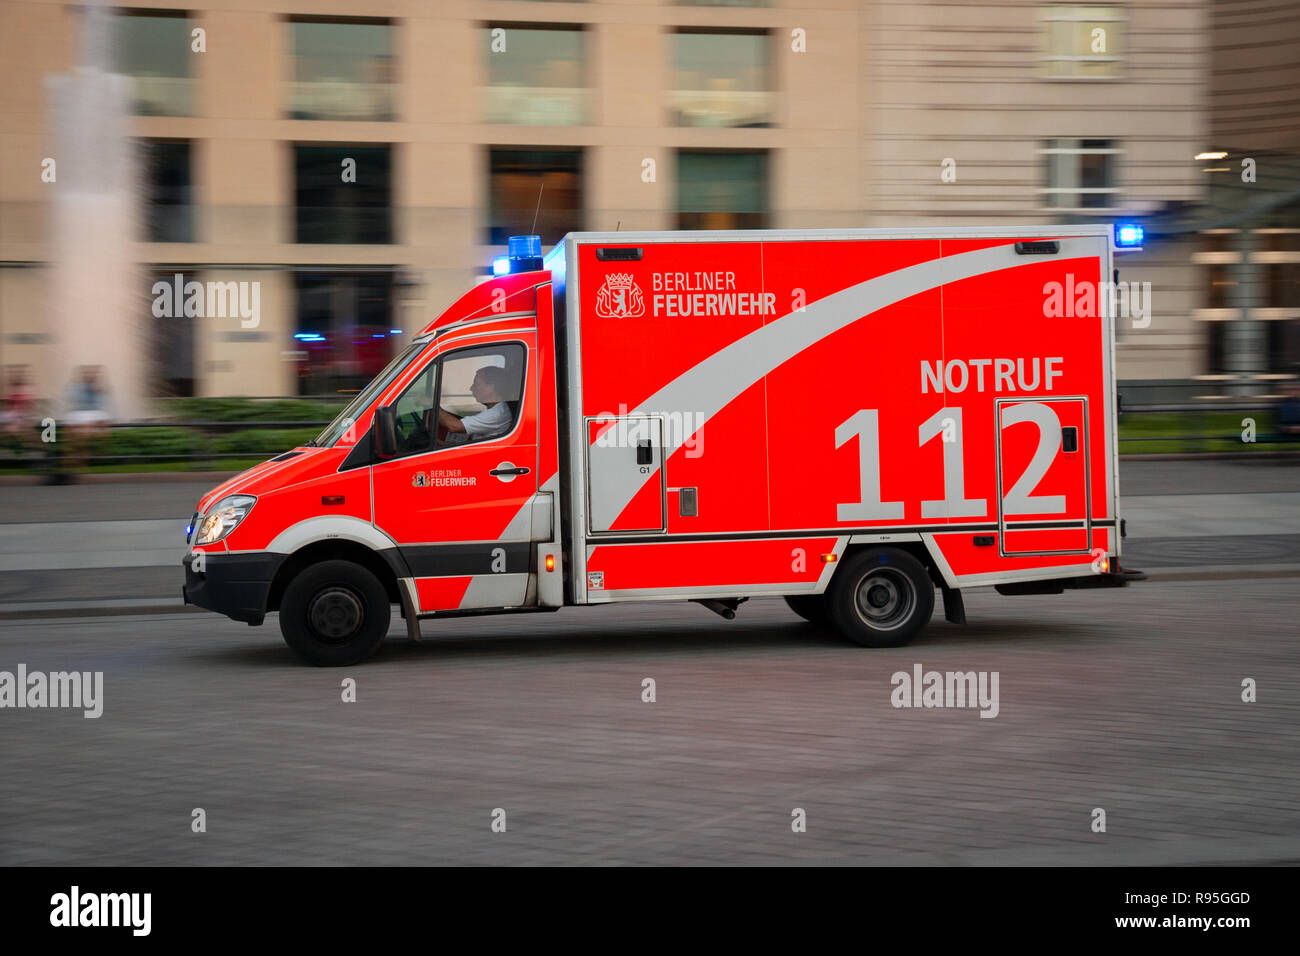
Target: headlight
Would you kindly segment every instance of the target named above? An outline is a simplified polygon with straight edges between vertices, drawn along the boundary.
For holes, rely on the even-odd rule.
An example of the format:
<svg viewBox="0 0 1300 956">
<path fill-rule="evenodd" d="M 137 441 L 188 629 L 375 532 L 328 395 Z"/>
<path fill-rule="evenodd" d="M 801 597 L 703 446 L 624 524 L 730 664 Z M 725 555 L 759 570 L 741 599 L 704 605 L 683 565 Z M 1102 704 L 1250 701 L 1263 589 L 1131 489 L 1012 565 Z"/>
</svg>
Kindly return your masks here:
<svg viewBox="0 0 1300 956">
<path fill-rule="evenodd" d="M 256 500 L 255 496 L 245 495 L 232 495 L 223 498 L 216 503 L 200 521 L 194 544 L 198 545 L 214 543 L 222 538 L 237 526 L 251 509 Z"/>
</svg>

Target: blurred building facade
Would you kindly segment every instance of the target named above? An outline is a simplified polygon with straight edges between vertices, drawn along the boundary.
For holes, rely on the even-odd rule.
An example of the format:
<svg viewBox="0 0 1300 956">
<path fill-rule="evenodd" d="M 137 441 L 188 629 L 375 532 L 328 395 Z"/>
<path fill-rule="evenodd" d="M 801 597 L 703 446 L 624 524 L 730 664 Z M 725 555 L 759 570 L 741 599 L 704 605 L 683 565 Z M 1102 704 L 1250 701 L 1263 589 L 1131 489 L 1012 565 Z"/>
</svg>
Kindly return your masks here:
<svg viewBox="0 0 1300 956">
<path fill-rule="evenodd" d="M 1189 379 L 1217 371 L 1210 308 L 1210 222 L 1177 217 L 1208 202 L 1210 175 L 1195 157 L 1213 148 L 1219 135 L 1254 150 L 1260 131 L 1214 124 L 1214 111 L 1239 112 L 1230 98 L 1211 94 L 1212 78 L 1240 77 L 1212 51 L 1213 5 L 1207 0 L 1139 0 L 1080 5 L 1018 0 L 724 0 L 689 2 L 518 0 L 269 0 L 254 10 L 232 0 L 207 0 L 201 5 L 119 4 L 119 70 L 135 78 L 135 107 L 147 216 L 137 249 L 155 392 L 208 395 L 318 394 L 353 388 L 378 368 L 392 349 L 483 275 L 509 234 L 539 232 L 547 246 L 571 229 L 778 228 L 1105 221 L 1130 217 L 1182 223 L 1121 262 L 1122 279 L 1152 283 L 1151 322 L 1119 330 L 1119 375 L 1126 379 Z M 46 333 L 49 190 L 40 172 L 51 147 L 43 77 L 75 64 L 81 12 L 60 0 L 0 5 L 0 34 L 9 38 L 0 73 L 0 364 L 41 366 Z M 237 316 L 153 317 L 154 282 L 173 283 L 258 283 L 258 324 Z M 1254 27 L 1268 29 L 1261 0 Z"/>
</svg>

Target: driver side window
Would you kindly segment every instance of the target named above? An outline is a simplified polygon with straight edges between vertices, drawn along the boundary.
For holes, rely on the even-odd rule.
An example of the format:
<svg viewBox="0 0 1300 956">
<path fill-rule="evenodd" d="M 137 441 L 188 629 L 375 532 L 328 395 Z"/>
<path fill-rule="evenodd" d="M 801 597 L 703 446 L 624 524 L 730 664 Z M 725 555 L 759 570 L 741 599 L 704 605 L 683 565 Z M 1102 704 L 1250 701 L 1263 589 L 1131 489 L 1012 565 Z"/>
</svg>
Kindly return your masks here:
<svg viewBox="0 0 1300 956">
<path fill-rule="evenodd" d="M 439 407 L 443 411 L 442 426 L 437 443 L 438 448 L 501 438 L 512 431 L 520 413 L 526 351 L 521 343 L 511 342 L 498 345 L 474 347 L 450 353 L 443 358 L 439 394 Z"/>
<path fill-rule="evenodd" d="M 472 347 L 452 352 L 433 361 L 414 379 L 394 404 L 395 449 L 399 458 L 440 448 L 500 438 L 511 432 L 519 418 L 527 352 L 521 343 L 509 342 L 497 345 Z"/>
<path fill-rule="evenodd" d="M 395 404 L 396 452 L 402 456 L 424 452 L 432 449 L 437 425 L 436 398 L 437 392 L 436 384 L 440 362 L 432 361 L 410 384 Z"/>
</svg>

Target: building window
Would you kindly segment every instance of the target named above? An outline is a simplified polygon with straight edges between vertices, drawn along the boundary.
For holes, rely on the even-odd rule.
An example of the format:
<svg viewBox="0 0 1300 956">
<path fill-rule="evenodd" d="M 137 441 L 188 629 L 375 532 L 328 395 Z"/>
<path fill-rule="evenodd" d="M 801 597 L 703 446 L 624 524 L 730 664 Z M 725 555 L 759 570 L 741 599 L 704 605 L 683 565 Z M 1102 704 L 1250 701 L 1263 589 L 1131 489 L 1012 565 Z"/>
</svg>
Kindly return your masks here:
<svg viewBox="0 0 1300 956">
<path fill-rule="evenodd" d="M 161 282 L 170 287 L 174 285 L 178 271 L 183 274 L 182 282 L 191 279 L 199 279 L 198 275 L 186 273 L 180 268 L 163 271 L 155 267 L 147 281 L 146 289 L 150 291 L 150 296 L 145 299 L 143 322 L 148 330 L 149 353 L 148 386 L 151 395 L 166 397 L 187 397 L 195 395 L 194 366 L 194 343 L 195 319 L 184 315 L 184 308 L 175 308 L 172 315 L 155 316 L 153 306 L 155 284 Z"/>
<path fill-rule="evenodd" d="M 1264 272 L 1266 292 L 1264 305 L 1271 308 L 1300 309 L 1300 263 L 1294 262 L 1266 264 L 1260 267 Z"/>
<path fill-rule="evenodd" d="M 193 114 L 194 82 L 189 73 L 192 61 L 190 27 L 186 12 L 145 12 L 121 11 L 116 21 L 115 70 L 133 78 L 132 110 L 138 115 L 189 116 Z"/>
<path fill-rule="evenodd" d="M 317 272 L 295 274 L 297 310 L 294 338 L 297 357 L 297 394 L 304 395 L 348 394 L 359 390 L 386 366 L 394 353 L 400 330 L 393 329 L 394 307 L 393 274 L 386 272 L 368 273 Z"/>
<path fill-rule="evenodd" d="M 492 24 L 484 28 L 483 40 L 487 58 L 488 85 L 485 91 L 486 122 L 522 125 L 584 125 L 589 121 L 585 63 L 585 40 L 582 28 L 566 27 L 543 28 L 502 24 Z"/>
<path fill-rule="evenodd" d="M 1206 360 L 1206 373 L 1213 375 L 1227 374 L 1227 337 L 1230 323 L 1222 321 L 1205 322 L 1207 339 Z"/>
<path fill-rule="evenodd" d="M 1235 252 L 1237 240 L 1236 230 L 1217 230 L 1215 231 L 1202 233 L 1202 247 L 1205 252 L 1216 253 L 1228 253 Z"/>
<path fill-rule="evenodd" d="M 352 146 L 344 145 L 320 146 L 298 145 L 294 147 L 296 183 L 296 243 L 317 243 L 385 244 L 392 241 L 391 220 L 391 146 Z"/>
<path fill-rule="evenodd" d="M 768 154 L 762 151 L 680 151 L 677 155 L 677 229 L 718 229 L 765 228 L 768 218 L 767 198 Z"/>
<path fill-rule="evenodd" d="M 190 141 L 144 140 L 140 142 L 144 197 L 144 240 L 151 242 L 194 242 L 194 209 L 192 193 L 192 149 Z"/>
<path fill-rule="evenodd" d="M 1117 185 L 1116 168 L 1120 151 L 1112 140 L 1098 139 L 1053 139 L 1046 141 L 1041 152 L 1044 159 L 1046 186 L 1043 190 L 1046 208 L 1068 211 L 1107 209 L 1118 207 L 1120 190 Z"/>
<path fill-rule="evenodd" d="M 294 63 L 294 76 L 289 99 L 289 116 L 295 119 L 316 120 L 391 121 L 394 117 L 395 63 L 392 51 L 393 27 L 385 20 L 359 20 L 330 21 L 296 17 L 289 23 Z"/>
<path fill-rule="evenodd" d="M 1268 322 L 1268 343 L 1267 352 L 1269 360 L 1268 372 L 1276 374 L 1300 375 L 1300 319 L 1287 319 Z"/>
<path fill-rule="evenodd" d="M 1042 15 L 1044 48 L 1042 59 L 1049 77 L 1080 79 L 1109 78 L 1117 76 L 1120 70 L 1125 23 L 1122 8 L 1109 6 L 1053 6 L 1044 7 Z"/>
<path fill-rule="evenodd" d="M 680 31 L 673 34 L 673 87 L 670 93 L 671 120 L 675 125 L 702 127 L 766 127 L 771 125 L 772 98 L 770 76 L 770 40 L 767 33 Z"/>
<path fill-rule="evenodd" d="M 503 246 L 510 235 L 539 234 L 545 247 L 553 245 L 568 232 L 581 230 L 583 218 L 582 154 L 579 150 L 518 149 L 494 148 L 490 150 L 489 244 Z"/>
<path fill-rule="evenodd" d="M 1258 235 L 1257 245 L 1260 250 L 1270 252 L 1300 252 L 1300 229 L 1292 228 L 1271 228 L 1257 231 Z"/>
<path fill-rule="evenodd" d="M 1206 298 L 1205 302 L 1206 308 L 1217 309 L 1232 308 L 1236 305 L 1233 300 L 1236 283 L 1234 276 L 1235 266 L 1229 264 L 1215 263 L 1203 266 L 1207 281 Z"/>
</svg>

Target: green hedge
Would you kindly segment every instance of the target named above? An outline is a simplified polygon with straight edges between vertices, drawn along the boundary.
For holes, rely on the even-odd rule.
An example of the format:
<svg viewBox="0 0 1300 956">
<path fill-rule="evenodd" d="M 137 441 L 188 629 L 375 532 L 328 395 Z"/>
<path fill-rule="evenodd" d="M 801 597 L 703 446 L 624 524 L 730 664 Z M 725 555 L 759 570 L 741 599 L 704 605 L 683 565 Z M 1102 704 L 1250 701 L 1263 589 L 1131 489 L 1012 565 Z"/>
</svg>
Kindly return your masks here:
<svg viewBox="0 0 1300 956">
<path fill-rule="evenodd" d="M 116 428 L 91 443 L 90 454 L 94 456 L 139 455 L 181 455 L 201 452 L 203 436 L 195 430 L 183 428 L 157 427 L 153 428 Z"/>
<path fill-rule="evenodd" d="M 182 398 L 157 403 L 158 412 L 162 417 L 179 422 L 194 421 L 247 422 L 294 421 L 331 421 L 343 408 L 346 402 L 311 399 L 269 399 L 265 400 L 242 398 Z"/>
<path fill-rule="evenodd" d="M 317 436 L 321 429 L 311 427 L 303 429 L 248 429 L 215 435 L 206 441 L 201 451 L 207 453 L 271 456 L 304 444 Z"/>
<path fill-rule="evenodd" d="M 268 457 L 303 444 L 315 437 L 320 431 L 313 426 L 308 428 L 286 429 L 242 429 L 237 431 L 207 435 L 196 429 L 172 428 L 119 428 L 91 444 L 92 456 L 157 455 L 230 455 Z"/>
<path fill-rule="evenodd" d="M 1195 452 L 1262 452 L 1300 449 L 1299 441 L 1269 441 L 1265 439 L 1276 432 L 1276 416 L 1272 410 L 1254 411 L 1230 411 L 1209 410 L 1193 412 L 1134 412 L 1121 415 L 1119 437 L 1123 439 L 1169 438 L 1177 435 L 1179 440 L 1128 440 L 1119 442 L 1120 454 Z M 1256 439 L 1253 443 L 1242 441 L 1243 419 L 1254 419 Z M 1217 436 L 1211 440 L 1199 436 Z"/>
</svg>

